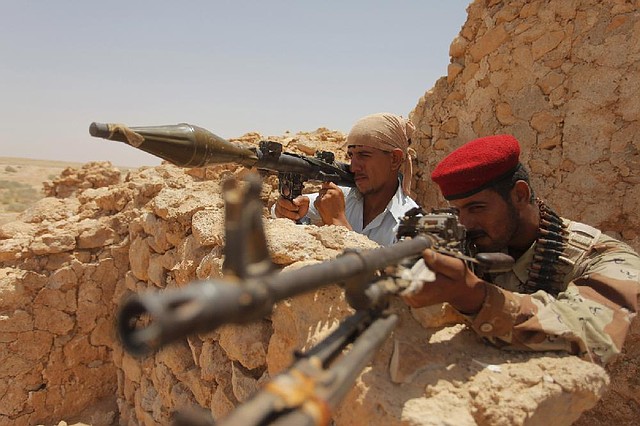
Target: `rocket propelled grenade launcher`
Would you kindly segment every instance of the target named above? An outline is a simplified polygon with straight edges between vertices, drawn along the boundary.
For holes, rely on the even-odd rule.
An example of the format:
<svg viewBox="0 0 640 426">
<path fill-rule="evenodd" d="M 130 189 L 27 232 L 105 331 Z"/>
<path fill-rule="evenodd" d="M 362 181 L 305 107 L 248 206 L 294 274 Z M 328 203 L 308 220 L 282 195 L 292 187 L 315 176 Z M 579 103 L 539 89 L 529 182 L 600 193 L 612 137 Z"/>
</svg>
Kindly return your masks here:
<svg viewBox="0 0 640 426">
<path fill-rule="evenodd" d="M 226 140 L 201 127 L 185 123 L 174 125 L 135 127 L 128 127 L 122 124 L 93 122 L 88 129 L 91 136 L 122 142 L 158 157 L 180 167 L 202 167 L 217 164 L 233 163 L 263 171 L 278 173 L 280 192 L 283 197 L 291 200 L 302 194 L 303 185 L 307 181 L 333 182 L 342 186 L 355 186 L 355 181 L 347 163 L 335 162 L 335 154 L 328 151 L 320 151 L 313 157 L 284 152 L 282 144 L 272 141 L 261 141 L 257 147 L 244 147 Z"/>
</svg>

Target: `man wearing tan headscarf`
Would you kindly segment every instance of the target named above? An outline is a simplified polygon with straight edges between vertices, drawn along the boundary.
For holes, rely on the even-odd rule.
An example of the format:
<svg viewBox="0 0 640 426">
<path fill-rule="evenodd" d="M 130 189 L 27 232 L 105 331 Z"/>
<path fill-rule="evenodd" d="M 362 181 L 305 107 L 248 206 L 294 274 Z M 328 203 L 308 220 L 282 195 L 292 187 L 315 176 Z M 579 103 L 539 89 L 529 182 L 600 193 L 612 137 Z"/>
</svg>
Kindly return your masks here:
<svg viewBox="0 0 640 426">
<path fill-rule="evenodd" d="M 312 223 L 320 225 L 339 225 L 363 234 L 382 245 L 390 245 L 396 241 L 396 234 L 400 219 L 406 212 L 417 205 L 410 195 L 412 172 L 412 155 L 416 155 L 409 146 L 414 127 L 410 121 L 397 115 L 386 113 L 379 113 L 366 116 L 356 122 L 348 134 L 345 144 L 351 161 L 350 169 L 354 174 L 356 188 L 338 187 L 333 183 L 324 183 L 319 193 L 300 196 L 292 202 L 281 197 L 277 202 L 274 209 L 275 216 L 298 220 L 307 216 Z"/>
</svg>

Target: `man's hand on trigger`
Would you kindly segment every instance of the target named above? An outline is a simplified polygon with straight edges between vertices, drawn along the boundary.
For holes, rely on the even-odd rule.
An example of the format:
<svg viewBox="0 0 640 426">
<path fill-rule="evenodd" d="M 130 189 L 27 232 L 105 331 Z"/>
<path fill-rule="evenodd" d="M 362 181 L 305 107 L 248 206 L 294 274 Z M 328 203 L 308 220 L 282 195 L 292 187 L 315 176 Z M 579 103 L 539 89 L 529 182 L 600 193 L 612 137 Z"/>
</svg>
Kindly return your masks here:
<svg viewBox="0 0 640 426">
<path fill-rule="evenodd" d="M 423 254 L 423 258 L 428 268 L 436 274 L 435 282 L 425 282 L 421 289 L 416 293 L 403 295 L 405 302 L 412 307 L 417 308 L 447 302 L 462 313 L 471 314 L 478 312 L 482 306 L 486 293 L 486 283 L 480 279 L 468 269 L 462 260 L 427 249 Z"/>
<path fill-rule="evenodd" d="M 346 218 L 345 207 L 345 199 L 342 191 L 334 182 L 324 182 L 318 196 L 315 201 L 314 205 L 318 211 L 325 225 L 340 225 L 352 229 Z"/>
<path fill-rule="evenodd" d="M 275 215 L 279 218 L 286 218 L 297 221 L 305 216 L 309 209 L 310 199 L 306 196 L 301 195 L 297 197 L 292 201 L 289 200 L 283 197 L 279 197 L 275 206 Z"/>
</svg>

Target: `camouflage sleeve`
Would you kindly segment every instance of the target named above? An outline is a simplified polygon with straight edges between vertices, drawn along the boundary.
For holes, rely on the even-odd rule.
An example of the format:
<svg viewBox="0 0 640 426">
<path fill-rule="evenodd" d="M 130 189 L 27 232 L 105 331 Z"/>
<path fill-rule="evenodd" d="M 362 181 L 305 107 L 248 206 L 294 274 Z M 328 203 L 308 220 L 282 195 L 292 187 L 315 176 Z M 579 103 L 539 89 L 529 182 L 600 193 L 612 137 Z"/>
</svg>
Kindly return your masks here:
<svg viewBox="0 0 640 426">
<path fill-rule="evenodd" d="M 631 322 L 638 310 L 640 294 L 640 257 L 625 244 L 609 239 L 607 243 L 594 246 L 587 257 L 579 264 L 574 278 L 569 284 L 566 290 L 555 297 L 543 291 L 538 291 L 532 294 L 515 293 L 490 284 L 482 309 L 471 320 L 471 326 L 479 335 L 504 348 L 539 351 L 556 350 L 565 351 L 596 363 L 605 364 L 613 359 L 620 352 Z"/>
</svg>

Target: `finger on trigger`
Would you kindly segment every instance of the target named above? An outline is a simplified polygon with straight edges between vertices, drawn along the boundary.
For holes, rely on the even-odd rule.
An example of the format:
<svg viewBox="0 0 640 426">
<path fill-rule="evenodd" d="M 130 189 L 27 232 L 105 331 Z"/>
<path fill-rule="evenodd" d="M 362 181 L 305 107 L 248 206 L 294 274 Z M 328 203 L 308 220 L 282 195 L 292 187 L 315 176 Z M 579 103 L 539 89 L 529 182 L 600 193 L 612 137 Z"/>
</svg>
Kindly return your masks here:
<svg viewBox="0 0 640 426">
<path fill-rule="evenodd" d="M 431 267 L 436 261 L 436 257 L 437 255 L 435 251 L 430 249 L 425 249 L 423 252 L 423 258 L 426 264 Z"/>
</svg>

